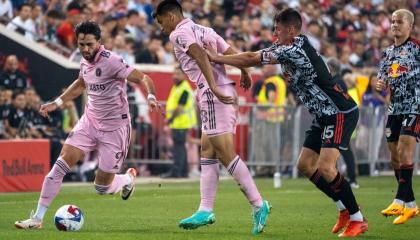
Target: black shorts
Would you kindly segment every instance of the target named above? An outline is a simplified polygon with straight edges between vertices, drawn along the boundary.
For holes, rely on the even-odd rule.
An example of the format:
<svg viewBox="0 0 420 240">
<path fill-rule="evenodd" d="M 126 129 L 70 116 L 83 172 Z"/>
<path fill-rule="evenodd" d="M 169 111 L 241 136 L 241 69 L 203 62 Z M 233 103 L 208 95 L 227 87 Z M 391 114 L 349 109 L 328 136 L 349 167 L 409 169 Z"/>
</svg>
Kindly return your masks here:
<svg viewBox="0 0 420 240">
<path fill-rule="evenodd" d="M 347 113 L 338 113 L 330 116 L 326 116 L 318 119 L 314 119 L 310 128 L 306 133 L 305 140 L 303 146 L 304 147 L 311 149 L 319 154 L 321 148 L 336 148 L 340 150 L 346 150 L 348 149 L 351 136 L 357 125 L 358 120 L 359 116 L 359 111 L 360 110 L 356 109 L 352 111 Z"/>
<path fill-rule="evenodd" d="M 420 134 L 420 114 L 403 114 L 399 115 L 389 115 L 387 120 L 385 132 L 386 137 L 388 142 L 397 142 L 400 135 L 406 135 L 415 137 L 418 142 L 419 140 Z"/>
</svg>

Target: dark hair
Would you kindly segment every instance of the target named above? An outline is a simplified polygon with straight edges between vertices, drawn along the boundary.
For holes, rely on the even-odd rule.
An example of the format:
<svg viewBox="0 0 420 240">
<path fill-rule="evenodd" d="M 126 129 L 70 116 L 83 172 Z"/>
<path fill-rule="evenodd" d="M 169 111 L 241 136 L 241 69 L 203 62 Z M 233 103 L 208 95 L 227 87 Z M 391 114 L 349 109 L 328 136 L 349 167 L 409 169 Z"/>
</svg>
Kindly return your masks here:
<svg viewBox="0 0 420 240">
<path fill-rule="evenodd" d="M 165 0 L 161 2 L 160 2 L 157 7 L 155 12 L 153 14 L 153 18 L 155 18 L 158 16 L 164 15 L 165 14 L 169 12 L 176 11 L 181 14 L 182 14 L 182 7 L 178 1 L 176 0 Z"/>
<path fill-rule="evenodd" d="M 24 7 L 28 7 L 32 9 L 32 5 L 28 3 L 24 3 L 21 5 L 20 6 L 18 9 L 20 12 Z"/>
<path fill-rule="evenodd" d="M 80 23 L 75 27 L 75 31 L 76 37 L 81 33 L 87 35 L 85 34 L 90 34 L 94 35 L 96 40 L 99 40 L 101 37 L 101 31 L 99 26 L 96 22 L 90 21 L 85 21 Z"/>
<path fill-rule="evenodd" d="M 137 16 L 139 16 L 139 12 L 136 10 L 133 9 L 129 10 L 127 14 L 127 18 L 129 18 L 134 15 Z"/>
<path fill-rule="evenodd" d="M 24 92 L 20 90 L 17 90 L 13 92 L 12 99 L 14 100 L 18 97 L 16 96 L 23 95 L 24 95 Z"/>
<path fill-rule="evenodd" d="M 300 30 L 302 26 L 302 20 L 301 16 L 298 11 L 292 8 L 287 8 L 277 13 L 276 14 L 274 17 L 274 22 L 279 23 L 286 25 L 293 25 L 296 29 Z"/>
</svg>

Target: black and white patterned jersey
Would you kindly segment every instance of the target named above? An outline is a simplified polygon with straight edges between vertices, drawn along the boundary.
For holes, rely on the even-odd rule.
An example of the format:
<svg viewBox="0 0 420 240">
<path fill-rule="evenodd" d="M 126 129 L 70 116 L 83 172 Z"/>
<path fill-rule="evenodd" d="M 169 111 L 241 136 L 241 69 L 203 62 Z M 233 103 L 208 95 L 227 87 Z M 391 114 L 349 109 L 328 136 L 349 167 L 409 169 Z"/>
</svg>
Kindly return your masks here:
<svg viewBox="0 0 420 240">
<path fill-rule="evenodd" d="M 294 42 L 286 45 L 275 44 L 261 51 L 261 64 L 269 64 L 272 59 L 276 59 L 281 65 L 290 90 L 299 98 L 308 109 L 311 114 L 318 118 L 331 115 L 338 113 L 346 113 L 357 109 L 357 105 L 349 95 L 335 82 L 331 76 L 327 66 L 319 54 L 309 42 L 305 35 L 300 35 L 294 38 Z"/>
<path fill-rule="evenodd" d="M 385 49 L 382 56 L 379 67 L 378 78 L 386 81 L 391 91 L 391 99 L 388 111 L 389 115 L 412 114 L 420 114 L 420 54 L 419 41 L 412 38 L 409 38 L 408 40 L 398 47 L 393 45 Z"/>
</svg>

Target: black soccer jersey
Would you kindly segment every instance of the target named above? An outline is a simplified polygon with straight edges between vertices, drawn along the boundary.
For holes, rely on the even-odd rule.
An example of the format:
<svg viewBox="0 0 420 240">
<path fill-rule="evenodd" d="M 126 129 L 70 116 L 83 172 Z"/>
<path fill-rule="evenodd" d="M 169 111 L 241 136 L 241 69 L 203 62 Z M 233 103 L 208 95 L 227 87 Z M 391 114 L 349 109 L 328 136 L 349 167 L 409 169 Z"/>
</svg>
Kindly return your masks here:
<svg viewBox="0 0 420 240">
<path fill-rule="evenodd" d="M 420 114 L 420 54 L 419 41 L 412 38 L 409 38 L 406 42 L 399 46 L 395 46 L 393 45 L 384 50 L 381 60 L 378 75 L 378 79 L 385 80 L 390 88 L 391 92 L 391 102 L 388 109 L 388 113 L 391 115 L 412 114 Z"/>
<path fill-rule="evenodd" d="M 271 59 L 276 59 L 282 66 L 286 80 L 288 81 L 288 87 L 303 103 L 308 109 L 310 113 L 314 115 L 318 118 L 339 113 L 346 113 L 357 109 L 357 105 L 349 95 L 333 80 L 325 63 L 319 54 L 309 42 L 307 37 L 302 34 L 294 38 L 294 42 L 288 45 L 275 44 L 261 51 L 261 64 L 269 64 Z"/>
</svg>

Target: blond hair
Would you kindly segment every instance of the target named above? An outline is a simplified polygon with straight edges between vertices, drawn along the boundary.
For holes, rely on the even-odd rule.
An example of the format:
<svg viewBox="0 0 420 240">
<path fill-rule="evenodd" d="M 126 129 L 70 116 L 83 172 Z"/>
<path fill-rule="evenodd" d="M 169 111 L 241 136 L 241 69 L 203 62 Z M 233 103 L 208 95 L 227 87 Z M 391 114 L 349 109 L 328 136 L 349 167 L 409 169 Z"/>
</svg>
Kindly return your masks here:
<svg viewBox="0 0 420 240">
<path fill-rule="evenodd" d="M 392 15 L 400 15 L 400 14 L 404 16 L 407 20 L 410 25 L 413 25 L 414 21 L 414 15 L 410 10 L 404 9 L 399 9 L 395 11 L 394 11 Z"/>
</svg>

